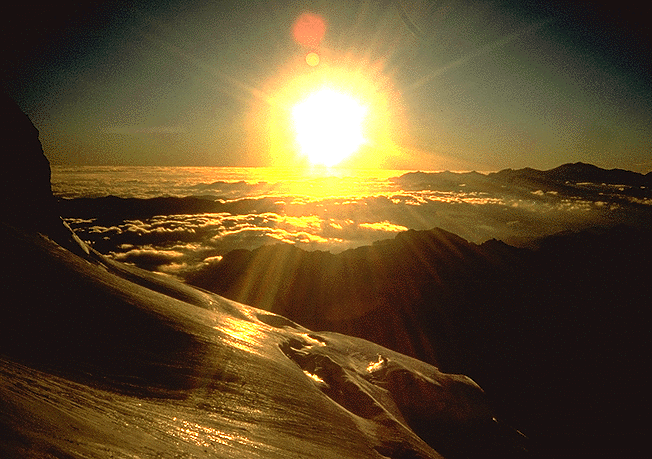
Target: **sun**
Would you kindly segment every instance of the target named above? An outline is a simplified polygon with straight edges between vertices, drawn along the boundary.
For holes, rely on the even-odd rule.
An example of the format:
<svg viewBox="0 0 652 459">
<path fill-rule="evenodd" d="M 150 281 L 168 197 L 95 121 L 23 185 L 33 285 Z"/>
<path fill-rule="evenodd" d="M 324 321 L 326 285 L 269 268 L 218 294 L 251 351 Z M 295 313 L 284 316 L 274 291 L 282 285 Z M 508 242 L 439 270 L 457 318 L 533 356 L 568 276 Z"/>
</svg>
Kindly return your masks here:
<svg viewBox="0 0 652 459">
<path fill-rule="evenodd" d="M 311 171 L 322 168 L 371 169 L 391 166 L 404 156 L 409 141 L 407 120 L 400 91 L 394 86 L 393 75 L 384 61 L 370 61 L 367 56 L 354 53 L 343 53 L 321 47 L 317 59 L 309 63 L 303 52 L 297 53 L 275 75 L 253 91 L 251 110 L 247 112 L 246 125 L 248 132 L 246 148 L 259 152 L 261 162 L 272 167 Z"/>
<path fill-rule="evenodd" d="M 327 88 L 323 88 L 309 95 L 294 106 L 292 110 L 292 118 L 296 141 L 302 154 L 314 165 L 335 166 L 354 153 L 366 142 L 363 132 L 364 122 L 367 112 L 367 108 L 352 97 L 336 90 Z"/>
</svg>

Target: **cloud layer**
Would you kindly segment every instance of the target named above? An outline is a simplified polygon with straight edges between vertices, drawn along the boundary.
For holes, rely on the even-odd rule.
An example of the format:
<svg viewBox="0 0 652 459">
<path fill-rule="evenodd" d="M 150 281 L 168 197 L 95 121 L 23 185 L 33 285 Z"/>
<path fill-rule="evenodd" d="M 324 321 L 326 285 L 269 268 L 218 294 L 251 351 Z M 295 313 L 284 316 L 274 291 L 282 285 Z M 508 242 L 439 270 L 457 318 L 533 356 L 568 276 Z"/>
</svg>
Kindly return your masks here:
<svg viewBox="0 0 652 459">
<path fill-rule="evenodd" d="M 130 196 L 130 189 L 138 190 L 137 196 L 149 195 L 157 187 L 159 194 L 196 196 L 192 198 L 158 198 L 146 199 L 106 197 L 87 199 L 62 200 L 63 215 L 81 238 L 108 256 L 152 270 L 183 276 L 236 249 L 252 249 L 266 244 L 286 243 L 308 250 L 336 252 L 390 238 L 407 229 L 421 230 L 440 227 L 478 244 L 494 238 L 518 245 L 526 245 L 536 238 L 564 230 L 627 223 L 642 226 L 651 222 L 652 198 L 647 177 L 640 174 L 629 176 L 615 175 L 613 180 L 589 180 L 581 173 L 578 180 L 570 181 L 559 171 L 509 170 L 491 174 L 467 173 L 411 173 L 388 178 L 318 177 L 286 181 L 238 180 L 237 176 L 211 182 L 197 182 L 199 172 L 187 170 L 181 175 L 163 171 L 147 176 L 112 184 L 108 177 L 119 178 L 123 171 L 107 174 L 92 187 L 93 172 L 86 170 L 86 181 L 78 174 L 68 189 L 71 195 L 83 188 L 90 197 L 100 195 L 106 188 Z"/>
</svg>

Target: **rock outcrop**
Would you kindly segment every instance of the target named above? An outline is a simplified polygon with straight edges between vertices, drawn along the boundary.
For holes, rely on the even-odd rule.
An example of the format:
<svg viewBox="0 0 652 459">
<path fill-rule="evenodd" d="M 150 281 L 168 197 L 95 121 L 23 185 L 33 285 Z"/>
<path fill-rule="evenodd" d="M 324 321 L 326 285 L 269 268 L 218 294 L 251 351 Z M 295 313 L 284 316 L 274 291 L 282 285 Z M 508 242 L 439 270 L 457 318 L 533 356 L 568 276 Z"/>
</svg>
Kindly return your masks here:
<svg viewBox="0 0 652 459">
<path fill-rule="evenodd" d="M 3 121 L 2 149 L 4 150 L 2 156 L 3 165 L 0 169 L 0 213 L 3 220 L 14 225 L 39 230 L 50 229 L 61 223 L 56 210 L 56 201 L 52 193 L 50 182 L 50 165 L 42 150 L 38 130 L 13 100 L 3 94 L 0 98 L 0 117 Z"/>
<path fill-rule="evenodd" d="M 91 251 L 72 231 L 68 225 L 61 219 L 57 200 L 52 193 L 50 164 L 44 153 L 39 137 L 39 131 L 13 100 L 3 93 L 0 97 L 0 117 L 3 121 L 2 149 L 0 155 L 4 164 L 0 168 L 0 222 L 22 230 L 44 234 L 65 248 L 79 255 L 87 256 Z"/>
</svg>

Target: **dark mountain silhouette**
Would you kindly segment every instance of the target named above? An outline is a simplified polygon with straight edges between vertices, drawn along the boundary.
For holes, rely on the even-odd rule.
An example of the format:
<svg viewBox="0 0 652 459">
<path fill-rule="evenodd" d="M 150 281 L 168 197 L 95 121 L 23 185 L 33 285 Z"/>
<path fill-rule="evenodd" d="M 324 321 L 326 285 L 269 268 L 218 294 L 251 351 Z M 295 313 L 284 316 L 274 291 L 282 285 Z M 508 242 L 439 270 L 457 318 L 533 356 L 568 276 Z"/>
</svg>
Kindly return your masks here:
<svg viewBox="0 0 652 459">
<path fill-rule="evenodd" d="M 422 299 L 422 295 L 436 283 L 439 287 L 436 292 L 442 303 L 453 302 L 453 297 L 466 292 L 493 271 L 492 261 L 479 248 L 444 230 L 437 229 L 430 232 L 411 231 L 399 234 L 394 241 L 382 241 L 372 246 L 359 247 L 336 255 L 326 252 L 306 252 L 290 245 L 265 246 L 252 251 L 238 250 L 227 253 L 221 261 L 189 276 L 188 283 L 217 292 L 229 298 L 292 317 L 309 328 L 328 329 L 346 333 L 364 333 L 365 338 L 394 348 L 401 347 L 415 357 L 439 363 L 435 349 L 448 348 L 440 355 L 450 355 L 456 352 L 455 338 L 442 329 L 435 339 L 440 343 L 433 347 L 431 340 L 425 340 L 414 308 Z M 383 313 L 386 321 L 374 320 L 379 311 Z"/>
<path fill-rule="evenodd" d="M 650 179 L 650 174 L 645 175 L 638 173 L 621 169 L 612 169 L 608 170 L 589 164 L 579 162 L 571 164 L 564 164 L 547 172 L 547 176 L 552 177 L 557 181 L 580 182 L 587 182 L 613 184 L 624 184 L 632 186 L 644 186 L 648 187 L 652 186 Z"/>
<path fill-rule="evenodd" d="M 606 185 L 619 185 L 625 189 L 617 191 L 625 195 L 633 194 L 650 196 L 652 192 L 652 173 L 644 174 L 618 169 L 606 170 L 590 164 L 578 162 L 561 165 L 552 169 L 543 171 L 531 168 L 516 169 L 506 169 L 496 172 L 485 174 L 474 172 L 457 173 L 448 171 L 431 173 L 417 172 L 405 174 L 395 180 L 408 189 L 434 189 L 448 191 L 454 191 L 462 189 L 487 192 L 514 193 L 520 191 L 527 193 L 538 190 L 549 191 L 554 191 L 570 196 L 581 196 L 587 193 L 587 185 L 591 184 L 595 186 Z"/>
<path fill-rule="evenodd" d="M 631 372 L 649 360 L 648 316 L 645 309 L 652 295 L 651 275 L 652 243 L 649 231 L 622 226 L 558 234 L 541 240 L 537 250 L 517 249 L 494 239 L 478 246 L 441 229 L 402 232 L 395 238 L 335 255 L 323 252 L 306 252 L 287 245 L 266 246 L 252 251 L 238 250 L 186 279 L 190 283 L 245 303 L 281 314 L 312 329 L 335 331 L 361 337 L 438 365 L 443 370 L 472 375 L 498 401 L 500 408 L 530 435 L 551 451 L 565 444 L 562 456 L 575 457 L 590 453 L 601 455 L 626 450 L 622 442 L 640 426 L 637 416 L 624 415 L 625 406 L 633 409 L 646 397 L 637 375 Z"/>
<path fill-rule="evenodd" d="M 489 178 L 493 178 L 499 180 L 527 180 L 533 182 L 567 184 L 575 184 L 583 182 L 590 182 L 598 184 L 622 184 L 632 186 L 644 186 L 648 187 L 652 186 L 650 179 L 649 174 L 645 175 L 630 171 L 619 169 L 612 169 L 608 170 L 586 163 L 579 162 L 565 164 L 549 170 L 543 171 L 530 168 L 526 168 L 517 170 L 507 169 L 494 173 L 487 174 Z"/>
<path fill-rule="evenodd" d="M 652 176 L 619 169 L 606 170 L 590 164 L 578 162 L 573 164 L 567 164 L 545 171 L 528 168 L 516 170 L 508 169 L 488 174 L 488 178 L 495 183 L 522 187 L 529 190 L 555 191 L 566 196 L 573 196 L 586 197 L 592 200 L 597 198 L 609 200 L 623 196 L 642 197 L 652 197 Z M 601 191 L 596 195 L 595 190 Z"/>
</svg>

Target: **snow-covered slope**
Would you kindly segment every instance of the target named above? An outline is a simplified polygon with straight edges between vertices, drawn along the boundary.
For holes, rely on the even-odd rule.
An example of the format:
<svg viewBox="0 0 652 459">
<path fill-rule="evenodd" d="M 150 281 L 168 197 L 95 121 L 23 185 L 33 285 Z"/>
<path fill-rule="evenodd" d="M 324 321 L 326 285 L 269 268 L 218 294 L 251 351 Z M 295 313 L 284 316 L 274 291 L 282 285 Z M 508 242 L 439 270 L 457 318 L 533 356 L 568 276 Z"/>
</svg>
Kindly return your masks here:
<svg viewBox="0 0 652 459">
<path fill-rule="evenodd" d="M 466 377 L 441 373 L 434 367 L 357 338 L 331 333 L 314 333 L 280 316 L 245 306 L 155 275 L 109 261 L 90 251 L 88 256 L 77 256 L 41 234 L 28 234 L 2 224 L 2 241 L 11 241 L 8 257 L 17 262 L 5 274 L 2 297 L 14 299 L 4 307 L 0 344 L 0 400 L 0 449 L 6 457 L 439 457 L 440 453 L 457 457 L 490 449 L 491 442 L 506 442 L 499 447 L 511 448 L 512 441 L 500 431 L 479 387 Z"/>
</svg>

